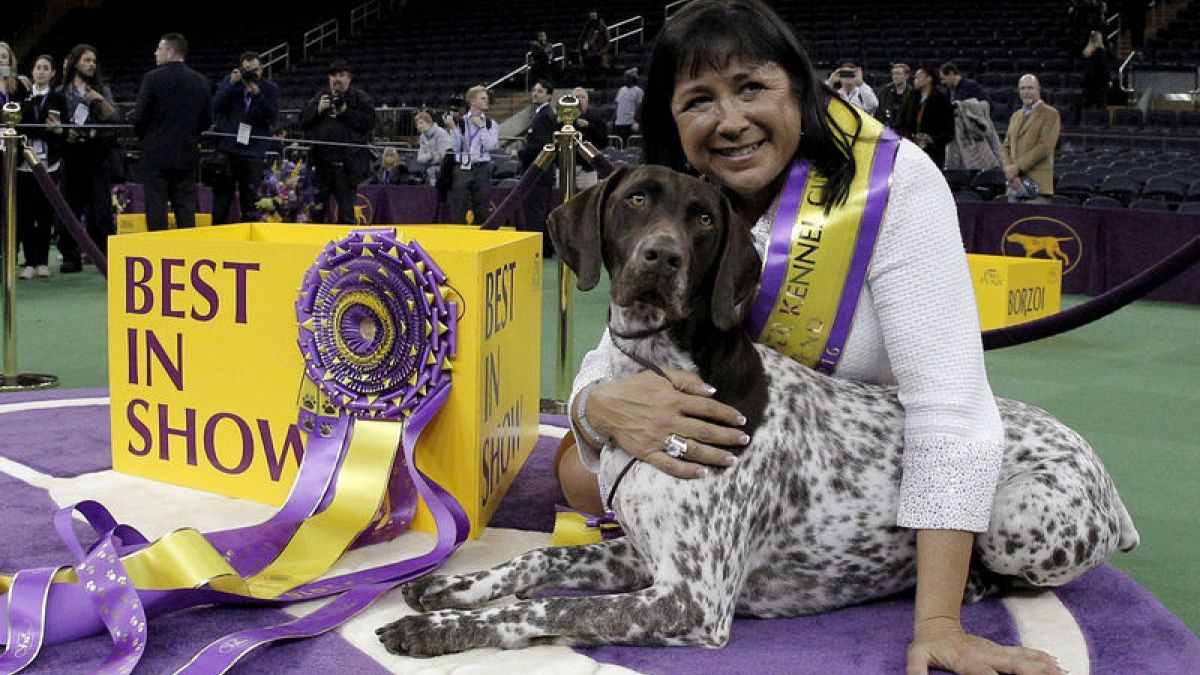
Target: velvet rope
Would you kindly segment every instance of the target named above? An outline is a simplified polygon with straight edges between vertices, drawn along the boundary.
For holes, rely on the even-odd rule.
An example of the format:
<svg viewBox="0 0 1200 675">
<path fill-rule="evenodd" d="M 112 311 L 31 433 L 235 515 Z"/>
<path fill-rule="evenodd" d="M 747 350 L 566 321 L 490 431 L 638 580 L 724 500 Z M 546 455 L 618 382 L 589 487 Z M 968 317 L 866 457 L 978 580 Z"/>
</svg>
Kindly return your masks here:
<svg viewBox="0 0 1200 675">
<path fill-rule="evenodd" d="M 1018 345 L 1063 333 L 1102 318 L 1150 292 L 1177 276 L 1200 259 L 1200 236 L 1197 236 L 1161 261 L 1119 285 L 1079 305 L 1053 315 L 1013 326 L 982 332 L 983 346 L 985 350 L 995 349 Z"/>
<path fill-rule="evenodd" d="M 518 205 L 522 203 L 530 191 L 543 174 L 545 170 L 533 163 L 529 167 L 516 186 L 488 218 L 481 227 L 482 230 L 496 230 L 512 215 Z"/>
<path fill-rule="evenodd" d="M 595 157 L 592 163 L 597 168 L 598 179 L 605 179 L 615 171 L 615 167 L 606 155 L 598 152 Z"/>
<path fill-rule="evenodd" d="M 90 237 L 69 206 L 55 184 L 45 166 L 39 162 L 31 165 L 32 171 L 41 188 L 57 214 L 79 246 L 96 266 L 100 273 L 107 279 L 107 260 L 105 255 Z"/>
</svg>

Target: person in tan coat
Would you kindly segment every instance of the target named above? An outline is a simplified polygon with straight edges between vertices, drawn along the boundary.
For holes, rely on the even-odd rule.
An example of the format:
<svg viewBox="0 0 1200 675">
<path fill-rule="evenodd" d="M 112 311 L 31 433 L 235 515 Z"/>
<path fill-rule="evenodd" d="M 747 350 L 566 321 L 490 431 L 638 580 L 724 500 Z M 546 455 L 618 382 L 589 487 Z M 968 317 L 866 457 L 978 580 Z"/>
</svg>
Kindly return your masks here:
<svg viewBox="0 0 1200 675">
<path fill-rule="evenodd" d="M 1028 178 L 1037 183 L 1040 197 L 1053 194 L 1054 180 L 1053 167 L 1054 153 L 1059 137 L 1061 124 L 1059 112 L 1041 99 L 1041 87 L 1035 75 L 1025 74 L 1019 79 L 1019 93 L 1023 106 L 1011 116 L 1003 144 L 1004 170 L 1008 182 L 1018 188 L 1018 194 L 1024 190 L 1020 186 L 1021 179 Z"/>
</svg>

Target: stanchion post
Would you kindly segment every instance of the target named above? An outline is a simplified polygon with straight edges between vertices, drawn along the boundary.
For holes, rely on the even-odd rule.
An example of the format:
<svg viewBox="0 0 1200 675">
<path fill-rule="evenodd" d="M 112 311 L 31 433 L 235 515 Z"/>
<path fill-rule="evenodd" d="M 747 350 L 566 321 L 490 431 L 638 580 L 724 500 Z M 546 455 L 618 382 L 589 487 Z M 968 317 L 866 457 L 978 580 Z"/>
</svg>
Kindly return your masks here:
<svg viewBox="0 0 1200 675">
<path fill-rule="evenodd" d="M 595 157 L 595 149 L 583 142 L 581 133 L 573 126 L 582 113 L 580 103 L 574 96 L 566 95 L 559 99 L 558 118 L 561 128 L 555 133 L 553 143 L 546 145 L 535 161 L 544 170 L 557 158 L 559 184 L 564 202 L 570 200 L 576 192 L 575 178 L 578 152 L 588 161 Z M 558 255 L 558 335 L 555 368 L 555 386 L 553 399 L 542 399 L 541 412 L 565 414 L 572 384 L 573 356 L 573 324 L 575 276 Z"/>
<path fill-rule="evenodd" d="M 2 326 L 3 352 L 3 371 L 0 375 L 0 392 L 48 388 L 58 385 L 57 376 L 19 373 L 17 365 L 16 313 L 17 200 L 16 191 L 17 167 L 25 138 L 17 133 L 16 126 L 21 120 L 20 104 L 11 101 L 3 106 L 3 136 L 4 216 L 3 229 L 0 233 L 0 285 L 3 289 L 4 306 Z"/>
</svg>

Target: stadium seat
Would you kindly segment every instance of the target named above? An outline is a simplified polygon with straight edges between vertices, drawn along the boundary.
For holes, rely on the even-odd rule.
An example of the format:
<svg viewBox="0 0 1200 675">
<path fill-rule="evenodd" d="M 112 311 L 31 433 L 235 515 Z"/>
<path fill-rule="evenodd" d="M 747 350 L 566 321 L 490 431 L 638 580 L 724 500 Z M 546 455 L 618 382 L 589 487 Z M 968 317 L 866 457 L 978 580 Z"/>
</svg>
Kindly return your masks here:
<svg viewBox="0 0 1200 675">
<path fill-rule="evenodd" d="M 1200 201 L 1200 178 L 1192 182 L 1189 187 L 1186 194 L 1186 200 L 1192 202 Z"/>
<path fill-rule="evenodd" d="M 1109 197 L 1101 195 L 1097 195 L 1088 198 L 1082 205 L 1086 208 L 1109 209 L 1125 209 L 1124 204 L 1119 200 Z"/>
<path fill-rule="evenodd" d="M 1133 202 L 1129 205 L 1129 209 L 1133 210 L 1150 211 L 1158 211 L 1162 212 L 1171 210 L 1170 205 L 1164 202 L 1155 200 L 1141 199 Z"/>
<path fill-rule="evenodd" d="M 977 193 L 985 200 L 989 201 L 997 196 L 1006 192 L 1007 188 L 1007 182 L 1002 169 L 989 169 L 978 173 L 972 181 L 972 189 Z"/>
<path fill-rule="evenodd" d="M 1181 180 L 1170 176 L 1158 175 L 1149 178 L 1142 189 L 1142 198 L 1172 203 L 1178 203 L 1183 201 L 1186 194 L 1186 184 Z"/>
<path fill-rule="evenodd" d="M 1180 205 L 1177 210 L 1177 213 L 1184 214 L 1189 214 L 1200 215 L 1200 202 L 1187 202 Z"/>
<path fill-rule="evenodd" d="M 1116 130 L 1129 131 L 1139 130 L 1143 123 L 1143 119 L 1142 112 L 1137 109 L 1117 109 L 1113 111 L 1112 122 L 1112 128 Z"/>
<path fill-rule="evenodd" d="M 953 197 L 956 203 L 971 202 L 983 202 L 984 198 L 978 193 L 968 190 L 961 191 L 956 191 L 953 193 Z"/>
<path fill-rule="evenodd" d="M 1084 199 L 1094 193 L 1096 189 L 1096 180 L 1092 177 L 1085 173 L 1079 172 L 1063 173 L 1056 182 L 1055 190 L 1056 194 L 1074 195 Z"/>
<path fill-rule="evenodd" d="M 1080 201 L 1071 195 L 1061 194 L 1055 193 L 1048 198 L 1049 203 L 1054 204 L 1075 206 L 1080 204 Z"/>
<path fill-rule="evenodd" d="M 1128 203 L 1137 197 L 1138 193 L 1138 183 L 1134 178 L 1124 175 L 1110 175 L 1102 181 L 1098 189 L 1101 195 L 1120 200 L 1123 203 Z"/>
<path fill-rule="evenodd" d="M 948 169 L 944 171 L 944 176 L 948 184 L 952 191 L 956 192 L 970 189 L 976 172 L 972 170 L 962 169 Z"/>
</svg>

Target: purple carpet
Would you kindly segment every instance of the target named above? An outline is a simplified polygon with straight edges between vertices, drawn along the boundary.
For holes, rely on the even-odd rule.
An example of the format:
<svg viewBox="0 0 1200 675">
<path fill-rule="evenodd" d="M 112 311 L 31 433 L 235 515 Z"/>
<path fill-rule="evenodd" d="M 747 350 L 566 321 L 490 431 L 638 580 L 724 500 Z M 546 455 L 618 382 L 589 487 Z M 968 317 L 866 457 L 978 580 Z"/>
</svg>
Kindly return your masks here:
<svg viewBox="0 0 1200 675">
<path fill-rule="evenodd" d="M 911 599 L 899 598 L 798 619 L 735 621 L 731 643 L 724 650 L 607 647 L 579 650 L 600 661 L 617 664 L 648 674 L 777 673 L 837 675 L 901 672 L 913 614 Z M 1138 584 L 1108 565 L 1056 592 L 1074 616 L 1087 640 L 1094 675 L 1141 673 L 1180 675 L 1200 673 L 1200 640 Z M 53 476 L 67 477 L 110 468 L 107 406 L 0 413 L 0 455 Z M 55 507 L 47 492 L 0 473 L 0 525 L 27 536 L 0 538 L 0 571 L 67 562 L 67 557 L 50 524 Z M 211 640 L 236 629 L 286 621 L 287 615 L 278 610 L 218 608 L 185 612 L 153 620 L 154 634 L 138 672 L 170 672 Z M 491 526 L 548 531 L 553 525 L 555 503 L 563 501 L 551 468 L 557 439 L 543 436 L 498 509 Z M 377 663 L 334 634 L 264 649 L 236 668 L 235 673 L 297 672 L 297 664 L 304 663 L 303 672 L 385 672 Z M 48 648 L 29 673 L 81 673 L 101 662 L 111 643 L 105 636 Z M 994 599 L 963 609 L 967 629 L 1003 642 L 1015 643 L 1018 635 L 1006 608 Z M 15 402 L 103 396 L 101 389 L 0 396 L 0 408 Z M 543 416 L 542 423 L 561 424 L 563 419 Z"/>
</svg>

